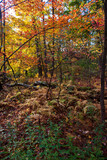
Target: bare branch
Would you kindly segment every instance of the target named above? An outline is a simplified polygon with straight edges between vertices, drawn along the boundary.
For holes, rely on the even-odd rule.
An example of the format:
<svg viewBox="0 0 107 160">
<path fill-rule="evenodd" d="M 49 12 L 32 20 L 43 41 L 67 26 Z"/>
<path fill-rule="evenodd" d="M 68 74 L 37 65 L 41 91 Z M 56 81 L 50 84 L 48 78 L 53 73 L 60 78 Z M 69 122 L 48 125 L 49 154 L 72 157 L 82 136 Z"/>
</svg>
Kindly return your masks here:
<svg viewBox="0 0 107 160">
<path fill-rule="evenodd" d="M 24 0 L 24 1 L 14 4 L 10 6 L 4 10 L 3 9 L 2 13 L 11 8 L 19 5 L 27 1 L 30 1 L 28 0 Z M 44 5 L 45 7 L 45 4 L 49 3 L 48 2 L 48 0 Z M 1 2 L 4 0 L 0 1 L 0 3 L 3 3 Z"/>
<path fill-rule="evenodd" d="M 11 58 L 9 57 L 11 57 L 20 49 L 31 40 L 36 36 L 44 31 L 41 31 L 39 32 L 34 35 L 29 39 L 21 45 L 11 54 L 7 57 L 0 69 L 0 71 L 1 71 L 4 64 L 5 63 Z M 52 29 L 53 29 L 53 27 L 49 27 L 51 28 L 46 29 L 46 31 Z"/>
<path fill-rule="evenodd" d="M 28 1 L 26 0 L 25 0 L 21 2 L 10 6 L 4 10 L 3 9 L 2 13 L 11 8 L 17 6 L 22 3 Z"/>
</svg>

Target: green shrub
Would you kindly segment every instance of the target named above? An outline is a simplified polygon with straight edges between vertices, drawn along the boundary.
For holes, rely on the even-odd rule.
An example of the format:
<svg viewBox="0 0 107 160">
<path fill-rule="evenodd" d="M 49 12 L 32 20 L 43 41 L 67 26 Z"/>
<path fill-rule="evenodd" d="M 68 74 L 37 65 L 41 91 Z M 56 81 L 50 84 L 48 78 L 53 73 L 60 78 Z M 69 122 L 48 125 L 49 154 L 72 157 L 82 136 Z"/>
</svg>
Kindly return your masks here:
<svg viewBox="0 0 107 160">
<path fill-rule="evenodd" d="M 17 129 L 17 127 L 12 125 L 8 124 L 8 129 L 9 131 L 7 135 L 3 134 L 5 140 L 6 138 L 7 142 L 4 146 L 4 144 L 2 141 L 1 155 L 1 159 L 4 160 L 8 159 L 13 160 L 34 160 L 38 159 L 49 160 L 66 160 L 64 159 L 71 160 L 87 160 L 85 159 L 94 160 L 104 160 L 103 154 L 101 148 L 101 131 L 97 137 L 94 137 L 91 143 L 92 144 L 88 143 L 82 148 L 76 147 L 73 143 L 73 139 L 65 137 L 64 138 L 63 129 L 63 123 L 55 124 L 50 121 L 47 122 L 47 125 L 40 125 L 42 126 L 37 125 L 33 125 L 32 122 L 31 122 L 27 120 L 25 126 L 25 132 L 23 132 L 21 136 Z"/>
</svg>

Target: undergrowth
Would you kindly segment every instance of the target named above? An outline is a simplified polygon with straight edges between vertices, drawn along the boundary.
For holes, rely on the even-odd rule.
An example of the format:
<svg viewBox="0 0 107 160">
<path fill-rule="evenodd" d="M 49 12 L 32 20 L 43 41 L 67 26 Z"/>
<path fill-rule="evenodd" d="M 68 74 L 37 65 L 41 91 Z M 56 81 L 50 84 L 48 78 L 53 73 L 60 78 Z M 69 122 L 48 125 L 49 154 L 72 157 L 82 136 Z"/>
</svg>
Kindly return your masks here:
<svg viewBox="0 0 107 160">
<path fill-rule="evenodd" d="M 2 132 L 2 138 L 0 150 L 1 150 L 0 155 L 0 159 L 5 160 L 33 160 L 66 160 L 64 159 L 71 160 L 103 160 L 105 159 L 103 155 L 102 148 L 102 142 L 101 144 L 102 138 L 102 126 L 96 128 L 95 131 L 96 135 L 93 138 L 89 144 L 88 140 L 84 146 L 80 147 L 75 146 L 73 142 L 74 142 L 75 137 L 73 138 L 69 138 L 65 136 L 64 137 L 63 126 L 63 121 L 58 124 L 54 124 L 52 121 L 48 120 L 47 124 L 38 125 L 34 124 L 28 119 L 26 119 L 25 124 L 23 131 L 23 132 L 19 130 L 19 128 L 15 125 L 11 125 L 10 122 L 7 126 L 7 132 L 5 131 Z"/>
</svg>

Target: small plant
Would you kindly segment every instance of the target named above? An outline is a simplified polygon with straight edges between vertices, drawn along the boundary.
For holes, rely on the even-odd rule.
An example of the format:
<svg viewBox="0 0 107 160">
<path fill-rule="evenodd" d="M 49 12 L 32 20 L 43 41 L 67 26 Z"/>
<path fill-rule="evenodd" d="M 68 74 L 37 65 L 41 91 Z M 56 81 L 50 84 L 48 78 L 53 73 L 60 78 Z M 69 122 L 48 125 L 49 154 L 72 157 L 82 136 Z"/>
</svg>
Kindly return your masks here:
<svg viewBox="0 0 107 160">
<path fill-rule="evenodd" d="M 88 105 L 83 108 L 84 113 L 89 116 L 94 116 L 96 114 L 97 110 L 97 108 L 93 105 L 90 104 Z"/>
<path fill-rule="evenodd" d="M 8 124 L 8 132 L 7 136 L 5 136 L 7 143 L 0 148 L 1 150 L 1 159 L 4 160 L 10 159 L 11 160 L 15 159 L 16 160 L 20 160 L 18 159 L 25 160 L 32 160 L 37 159 L 50 160 L 66 160 L 64 159 L 73 160 L 84 160 L 88 159 L 93 160 L 104 160 L 103 154 L 101 148 L 102 147 L 101 142 L 101 132 L 99 132 L 97 137 L 93 137 L 93 139 L 90 143 L 86 143 L 86 145 L 82 148 L 76 147 L 73 143 L 73 138 L 69 138 L 64 136 L 63 131 L 63 123 L 55 124 L 49 120 L 47 123 L 47 125 L 43 125 L 39 126 L 40 125 L 34 125 L 27 119 L 25 126 L 25 131 L 21 133 L 21 137 L 19 136 L 20 134 L 15 125 L 13 126 L 10 124 Z"/>
<path fill-rule="evenodd" d="M 84 149 L 84 154 L 87 156 L 85 157 L 90 157 L 90 160 L 106 160 L 106 157 L 103 156 L 102 148 L 103 136 L 104 133 L 103 132 L 104 125 L 102 124 L 100 125 L 94 130 L 96 134 L 96 136 L 94 136 L 92 140 L 91 139 L 90 143 L 88 143 Z"/>
</svg>

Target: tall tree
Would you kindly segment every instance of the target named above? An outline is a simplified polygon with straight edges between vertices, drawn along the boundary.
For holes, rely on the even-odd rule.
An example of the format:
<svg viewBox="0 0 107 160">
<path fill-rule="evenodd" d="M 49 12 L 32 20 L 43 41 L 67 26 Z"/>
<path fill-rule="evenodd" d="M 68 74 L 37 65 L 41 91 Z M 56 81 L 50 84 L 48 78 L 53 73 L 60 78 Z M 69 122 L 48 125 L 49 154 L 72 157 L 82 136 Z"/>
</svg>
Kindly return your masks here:
<svg viewBox="0 0 107 160">
<path fill-rule="evenodd" d="M 101 78 L 101 95 L 100 99 L 101 109 L 101 119 L 103 123 L 105 120 L 105 112 L 104 97 L 105 83 L 105 70 L 106 66 L 107 52 L 107 0 L 105 0 L 104 3 L 104 9 L 105 19 L 104 34 L 104 51 L 102 55 L 102 63 Z"/>
<path fill-rule="evenodd" d="M 44 48 L 44 58 L 45 56 L 44 65 L 44 70 L 45 78 L 47 78 L 47 55 L 46 42 L 46 37 L 45 24 L 45 15 L 43 11 L 43 27 L 44 34 L 43 34 Z M 43 10 L 44 8 L 44 3 L 42 9 Z M 43 0 L 40 1 L 43 2 Z"/>
<path fill-rule="evenodd" d="M 6 57 L 6 53 L 4 52 L 6 52 L 5 45 L 5 0 L 4 0 L 3 4 L 4 3 L 3 11 L 4 10 L 3 24 L 3 46 L 4 58 L 4 62 L 5 62 Z M 6 67 L 6 63 L 4 63 L 4 77 L 5 78 Z"/>
<path fill-rule="evenodd" d="M 1 5 L 0 7 L 0 52 L 1 54 L 2 44 L 2 18 Z"/>
<path fill-rule="evenodd" d="M 55 0 L 52 0 L 52 14 L 53 28 L 53 34 L 52 43 L 53 47 L 52 54 L 52 70 L 51 74 L 53 77 L 54 67 L 55 60 L 54 58 L 54 54 L 55 50 L 54 52 L 55 49 L 54 44 L 55 44 L 54 40 L 55 38 L 54 25 L 54 18 L 55 10 L 54 6 L 55 8 L 54 1 Z"/>
</svg>

